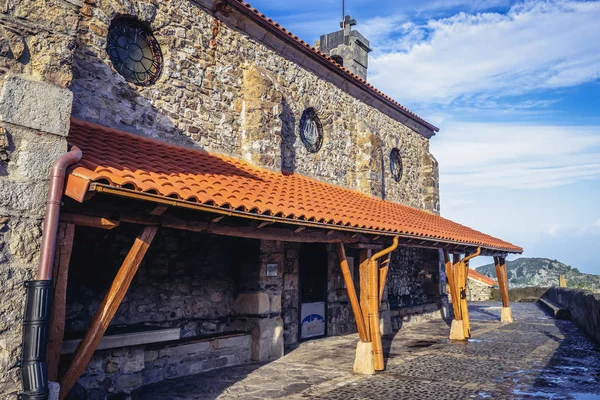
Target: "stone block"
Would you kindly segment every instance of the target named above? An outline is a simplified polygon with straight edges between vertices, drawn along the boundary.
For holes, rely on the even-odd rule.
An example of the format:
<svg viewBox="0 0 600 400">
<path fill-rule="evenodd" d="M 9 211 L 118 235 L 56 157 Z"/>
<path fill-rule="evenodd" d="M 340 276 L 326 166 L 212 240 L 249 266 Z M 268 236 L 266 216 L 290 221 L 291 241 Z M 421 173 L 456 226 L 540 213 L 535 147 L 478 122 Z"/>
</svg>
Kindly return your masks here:
<svg viewBox="0 0 600 400">
<path fill-rule="evenodd" d="M 271 313 L 281 313 L 282 305 L 281 296 L 279 295 L 272 295 L 270 299 L 270 307 Z"/>
<path fill-rule="evenodd" d="M 243 293 L 238 296 L 235 301 L 234 306 L 234 313 L 241 315 L 257 315 L 268 314 L 270 309 L 270 304 L 269 295 L 264 292 L 259 292 L 257 293 Z"/>
<path fill-rule="evenodd" d="M 118 392 L 130 392 L 135 389 L 141 386 L 143 383 L 142 375 L 139 373 L 135 374 L 129 375 L 123 375 L 119 377 L 116 381 L 117 386 L 116 388 Z"/>
<path fill-rule="evenodd" d="M 21 139 L 18 154 L 16 160 L 16 172 L 22 177 L 37 179 L 48 179 L 50 168 L 59 157 L 67 151 L 67 142 L 64 138 L 60 138 L 56 136 L 48 136 L 42 137 L 31 135 L 27 135 L 27 137 Z"/>
<path fill-rule="evenodd" d="M 125 374 L 129 374 L 142 371 L 144 368 L 144 351 L 139 348 L 134 348 L 129 350 L 129 353 L 125 360 L 123 367 L 123 371 Z"/>
<path fill-rule="evenodd" d="M 24 214 L 33 217 L 44 215 L 44 207 L 47 195 L 48 187 L 46 183 L 35 182 L 9 179 L 0 179 L 0 207 L 16 213 Z"/>
<path fill-rule="evenodd" d="M 283 335 L 284 331 L 283 325 L 283 321 L 281 317 L 277 317 L 275 318 L 260 319 L 253 321 L 254 326 L 252 330 L 252 350 L 251 357 L 253 361 L 260 361 L 260 362 L 272 360 L 282 357 L 284 353 L 284 339 Z"/>
<path fill-rule="evenodd" d="M 198 353 L 207 351 L 211 348 L 210 342 L 206 341 L 207 342 L 201 342 L 171 347 L 160 349 L 159 351 L 158 358 L 162 357 L 183 356 L 190 354 Z"/>
<path fill-rule="evenodd" d="M 372 375 L 375 373 L 374 364 L 373 353 L 373 349 L 372 342 L 365 342 L 359 341 L 357 345 L 354 365 L 353 369 L 355 373 L 360 374 Z"/>
<path fill-rule="evenodd" d="M 245 348 L 249 348 L 251 343 L 251 339 L 249 335 L 240 336 L 228 337 L 217 339 L 213 341 L 213 348 L 218 349 L 238 347 Z"/>
<path fill-rule="evenodd" d="M 0 93 L 0 121 L 34 129 L 61 136 L 68 136 L 73 95 L 69 90 L 47 83 L 31 80 L 15 75 L 7 77 Z"/>
</svg>

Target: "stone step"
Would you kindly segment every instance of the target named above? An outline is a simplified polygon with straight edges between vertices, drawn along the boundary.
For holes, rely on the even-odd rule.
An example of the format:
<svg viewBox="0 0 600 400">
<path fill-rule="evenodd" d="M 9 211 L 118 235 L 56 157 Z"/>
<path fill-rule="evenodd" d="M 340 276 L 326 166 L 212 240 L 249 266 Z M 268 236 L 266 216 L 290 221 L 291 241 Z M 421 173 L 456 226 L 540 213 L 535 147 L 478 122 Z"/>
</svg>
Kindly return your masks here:
<svg viewBox="0 0 600 400">
<path fill-rule="evenodd" d="M 566 319 L 566 320 L 570 319 L 570 314 L 569 310 L 557 304 L 546 298 L 543 297 L 539 299 L 539 304 L 540 304 L 551 313 L 554 318 L 559 319 Z"/>
</svg>

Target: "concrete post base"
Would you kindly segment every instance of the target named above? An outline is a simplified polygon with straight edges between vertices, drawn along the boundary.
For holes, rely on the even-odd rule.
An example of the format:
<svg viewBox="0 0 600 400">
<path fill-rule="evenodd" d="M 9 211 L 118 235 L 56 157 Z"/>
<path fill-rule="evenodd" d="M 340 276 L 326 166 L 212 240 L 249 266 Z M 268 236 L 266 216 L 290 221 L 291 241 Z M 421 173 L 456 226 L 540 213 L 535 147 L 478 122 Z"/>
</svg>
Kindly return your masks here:
<svg viewBox="0 0 600 400">
<path fill-rule="evenodd" d="M 450 340 L 466 340 L 464 333 L 463 325 L 463 321 L 459 320 L 453 319 L 451 324 L 450 337 L 449 335 Z"/>
<path fill-rule="evenodd" d="M 372 342 L 365 342 L 359 341 L 357 344 L 356 355 L 353 369 L 355 373 L 360 374 L 371 375 L 375 373 L 373 354 L 373 347 Z"/>
<path fill-rule="evenodd" d="M 503 307 L 501 313 L 501 322 L 504 323 L 512 323 L 513 321 L 512 311 L 510 307 Z"/>
</svg>

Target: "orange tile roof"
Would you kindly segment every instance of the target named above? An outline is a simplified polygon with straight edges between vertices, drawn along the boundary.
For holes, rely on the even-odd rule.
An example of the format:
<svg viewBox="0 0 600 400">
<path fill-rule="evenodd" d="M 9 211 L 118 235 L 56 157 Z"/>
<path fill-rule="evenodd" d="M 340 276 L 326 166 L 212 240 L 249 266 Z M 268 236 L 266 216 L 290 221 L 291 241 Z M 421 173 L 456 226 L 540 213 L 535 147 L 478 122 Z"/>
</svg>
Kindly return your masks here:
<svg viewBox="0 0 600 400">
<path fill-rule="evenodd" d="M 468 273 L 468 277 L 475 280 L 483 283 L 489 286 L 493 286 L 498 284 L 495 280 L 482 274 L 474 269 L 469 268 Z"/>
<path fill-rule="evenodd" d="M 431 124 L 421 117 L 408 109 L 357 75 L 347 68 L 335 62 L 333 58 L 321 51 L 317 49 L 262 13 L 243 0 L 235 0 L 229 4 L 235 6 L 240 11 L 244 13 L 275 33 L 284 38 L 289 39 L 290 43 L 303 50 L 307 50 L 309 55 L 326 62 L 332 66 L 346 78 L 356 83 L 364 89 L 382 100 L 393 108 L 423 124 L 434 132 L 438 132 L 439 128 Z"/>
<path fill-rule="evenodd" d="M 418 209 L 372 197 L 356 191 L 329 184 L 297 174 L 288 175 L 253 166 L 243 160 L 177 146 L 78 120 L 72 119 L 68 141 L 82 150 L 84 158 L 69 172 L 73 176 L 91 182 L 97 182 L 124 189 L 178 199 L 182 201 L 237 211 L 247 214 L 279 217 L 284 222 L 296 223 L 310 221 L 326 228 L 343 227 L 375 234 L 397 234 L 401 236 L 476 246 L 503 252 L 522 252 L 521 248 L 443 218 Z"/>
</svg>

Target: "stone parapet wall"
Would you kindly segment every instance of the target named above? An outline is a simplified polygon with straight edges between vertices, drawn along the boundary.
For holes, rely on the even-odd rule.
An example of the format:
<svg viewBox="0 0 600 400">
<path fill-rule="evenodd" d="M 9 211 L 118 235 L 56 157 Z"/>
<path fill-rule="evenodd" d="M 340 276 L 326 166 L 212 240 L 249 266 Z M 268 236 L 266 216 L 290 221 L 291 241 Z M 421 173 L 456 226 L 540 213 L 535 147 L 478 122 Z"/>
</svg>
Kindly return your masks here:
<svg viewBox="0 0 600 400">
<path fill-rule="evenodd" d="M 149 345 L 99 351 L 95 352 L 84 373 L 71 393 L 73 398 L 84 399 L 97 399 L 116 394 L 127 394 L 143 385 L 149 384 L 172 378 L 191 375 L 219 368 L 241 365 L 250 362 L 252 340 L 250 334 L 244 334 L 207 339 L 161 345 Z"/>
<path fill-rule="evenodd" d="M 594 340 L 600 344 L 600 295 L 587 290 L 553 287 L 548 289 L 545 297 L 569 310 L 572 320 Z"/>
</svg>

